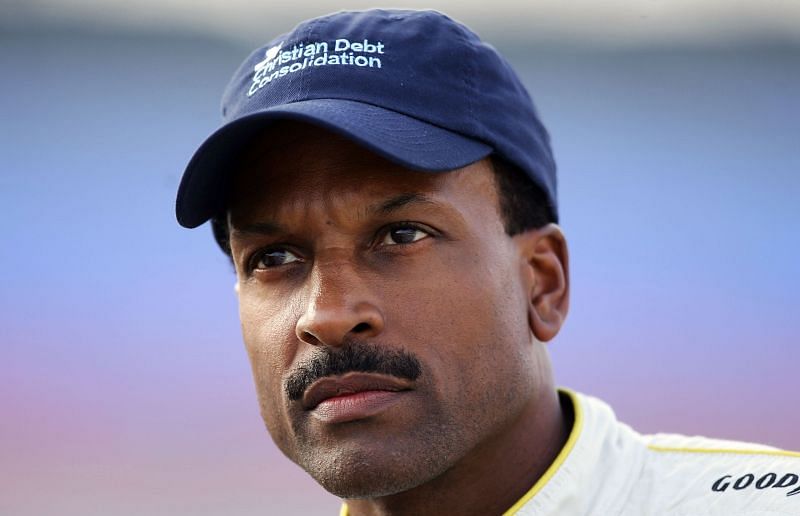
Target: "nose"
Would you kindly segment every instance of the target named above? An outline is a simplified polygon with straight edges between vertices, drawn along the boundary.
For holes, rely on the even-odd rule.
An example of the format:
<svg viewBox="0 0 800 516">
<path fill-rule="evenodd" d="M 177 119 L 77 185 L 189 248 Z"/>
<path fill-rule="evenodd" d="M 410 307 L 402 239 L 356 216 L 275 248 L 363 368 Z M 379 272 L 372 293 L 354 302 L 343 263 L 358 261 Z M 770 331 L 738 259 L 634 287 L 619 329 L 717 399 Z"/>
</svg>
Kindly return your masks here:
<svg viewBox="0 0 800 516">
<path fill-rule="evenodd" d="M 315 264 L 309 279 L 306 306 L 296 325 L 296 335 L 302 341 L 312 345 L 338 347 L 351 338 L 365 339 L 379 335 L 384 330 L 385 320 L 377 300 L 370 292 L 364 279 L 349 265 L 338 263 L 332 264 Z"/>
</svg>

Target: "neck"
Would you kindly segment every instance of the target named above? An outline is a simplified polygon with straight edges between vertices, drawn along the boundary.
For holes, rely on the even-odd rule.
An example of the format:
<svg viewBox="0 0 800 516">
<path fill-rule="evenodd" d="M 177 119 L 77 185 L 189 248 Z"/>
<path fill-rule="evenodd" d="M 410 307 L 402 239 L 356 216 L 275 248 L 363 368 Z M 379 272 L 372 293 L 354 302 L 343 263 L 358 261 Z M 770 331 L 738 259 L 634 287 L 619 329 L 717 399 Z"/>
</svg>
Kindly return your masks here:
<svg viewBox="0 0 800 516">
<path fill-rule="evenodd" d="M 408 491 L 380 498 L 352 500 L 347 501 L 350 516 L 424 514 L 501 514 L 525 494 L 548 469 L 567 440 L 571 425 L 571 410 L 562 410 L 556 389 L 551 385 L 529 401 L 518 418 L 510 423 L 504 431 L 483 442 L 459 462 L 434 480 Z"/>
</svg>

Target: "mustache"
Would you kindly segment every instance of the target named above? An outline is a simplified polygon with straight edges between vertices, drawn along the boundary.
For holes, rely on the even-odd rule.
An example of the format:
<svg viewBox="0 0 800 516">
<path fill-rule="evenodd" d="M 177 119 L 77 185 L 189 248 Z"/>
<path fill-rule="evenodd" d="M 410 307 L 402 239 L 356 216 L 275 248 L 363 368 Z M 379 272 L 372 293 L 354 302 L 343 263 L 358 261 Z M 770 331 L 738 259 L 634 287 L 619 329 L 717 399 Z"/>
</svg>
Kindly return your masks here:
<svg viewBox="0 0 800 516">
<path fill-rule="evenodd" d="M 405 350 L 388 348 L 377 344 L 368 344 L 356 341 L 350 341 L 338 350 L 333 351 L 328 348 L 321 348 L 317 354 L 296 368 L 287 378 L 284 386 L 286 394 L 290 400 L 295 401 L 300 400 L 309 386 L 319 379 L 328 376 L 336 376 L 351 372 L 377 373 L 389 375 L 413 381 L 420 377 L 422 370 L 421 364 L 415 356 Z"/>
</svg>

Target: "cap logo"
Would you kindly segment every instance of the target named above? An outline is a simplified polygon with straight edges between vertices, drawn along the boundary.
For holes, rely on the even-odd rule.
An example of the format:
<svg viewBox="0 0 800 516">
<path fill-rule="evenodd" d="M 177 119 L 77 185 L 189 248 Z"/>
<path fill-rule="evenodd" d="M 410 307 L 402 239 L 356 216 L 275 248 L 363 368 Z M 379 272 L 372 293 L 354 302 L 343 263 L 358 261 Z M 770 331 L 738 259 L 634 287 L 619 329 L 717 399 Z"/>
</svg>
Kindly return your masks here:
<svg viewBox="0 0 800 516">
<path fill-rule="evenodd" d="M 273 81 L 287 75 L 310 67 L 333 66 L 354 66 L 362 68 L 382 68 L 381 55 L 385 54 L 385 44 L 380 41 L 375 42 L 365 39 L 358 41 L 351 41 L 345 37 L 331 41 L 318 41 L 295 44 L 291 49 L 282 49 L 283 42 L 268 49 L 263 60 L 254 65 L 254 73 L 251 85 L 247 93 L 248 98 L 252 96 L 262 88 Z"/>
<path fill-rule="evenodd" d="M 254 69 L 256 73 L 257 72 L 269 64 L 269 62 L 277 57 L 281 49 L 283 42 L 268 49 L 265 54 L 265 59 L 255 65 Z"/>
</svg>

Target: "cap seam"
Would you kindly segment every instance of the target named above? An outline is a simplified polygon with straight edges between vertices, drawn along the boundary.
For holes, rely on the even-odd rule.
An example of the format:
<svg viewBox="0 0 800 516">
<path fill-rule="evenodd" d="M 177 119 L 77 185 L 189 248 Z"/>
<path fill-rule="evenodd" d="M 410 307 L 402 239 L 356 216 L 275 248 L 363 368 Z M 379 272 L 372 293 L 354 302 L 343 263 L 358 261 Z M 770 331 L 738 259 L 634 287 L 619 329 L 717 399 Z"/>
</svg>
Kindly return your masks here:
<svg viewBox="0 0 800 516">
<path fill-rule="evenodd" d="M 450 20 L 457 29 L 463 43 L 467 48 L 469 52 L 469 59 L 465 59 L 462 69 L 463 75 L 462 79 L 467 95 L 467 115 L 469 119 L 471 131 L 475 132 L 479 125 L 475 118 L 474 102 L 473 99 L 477 93 L 475 87 L 474 74 L 476 69 L 474 61 L 477 54 L 475 49 L 464 27 L 459 23 L 454 20 Z"/>
<path fill-rule="evenodd" d="M 310 75 L 308 71 L 304 71 L 300 76 L 299 93 L 299 98 L 305 98 L 309 89 L 308 87 L 308 83 L 310 79 Z M 309 22 L 307 26 L 305 31 L 304 38 L 305 42 L 313 42 L 313 32 L 316 24 L 320 23 L 321 20 L 314 20 Z"/>
</svg>

